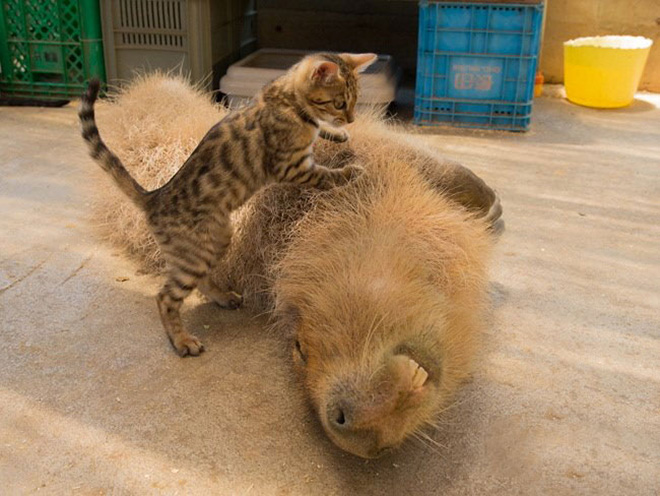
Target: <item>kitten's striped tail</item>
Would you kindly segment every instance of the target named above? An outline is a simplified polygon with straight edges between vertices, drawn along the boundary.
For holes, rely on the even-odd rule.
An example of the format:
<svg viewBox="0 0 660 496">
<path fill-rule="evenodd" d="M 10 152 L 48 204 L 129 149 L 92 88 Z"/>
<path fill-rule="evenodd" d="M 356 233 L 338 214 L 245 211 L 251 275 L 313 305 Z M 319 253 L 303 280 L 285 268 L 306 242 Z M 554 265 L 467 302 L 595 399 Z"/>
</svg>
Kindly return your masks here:
<svg viewBox="0 0 660 496">
<path fill-rule="evenodd" d="M 88 88 L 82 96 L 78 115 L 82 126 L 82 137 L 87 142 L 90 154 L 104 170 L 111 175 L 119 187 L 137 206 L 144 207 L 147 191 L 133 179 L 116 155 L 110 151 L 101 138 L 95 120 L 94 107 L 100 88 L 100 81 L 95 78 L 90 81 Z"/>
</svg>

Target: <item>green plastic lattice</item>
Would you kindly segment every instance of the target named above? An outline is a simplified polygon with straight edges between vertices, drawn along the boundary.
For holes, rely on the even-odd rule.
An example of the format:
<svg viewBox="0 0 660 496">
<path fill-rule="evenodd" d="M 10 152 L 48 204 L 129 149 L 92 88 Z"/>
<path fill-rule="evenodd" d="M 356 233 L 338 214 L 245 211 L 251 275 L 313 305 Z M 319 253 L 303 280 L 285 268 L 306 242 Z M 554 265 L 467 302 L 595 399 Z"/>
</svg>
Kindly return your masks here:
<svg viewBox="0 0 660 496">
<path fill-rule="evenodd" d="M 23 97 L 39 99 L 66 99 L 79 96 L 89 78 L 98 77 L 105 81 L 102 40 L 98 0 L 0 0 L 0 94 L 12 97 Z"/>
</svg>

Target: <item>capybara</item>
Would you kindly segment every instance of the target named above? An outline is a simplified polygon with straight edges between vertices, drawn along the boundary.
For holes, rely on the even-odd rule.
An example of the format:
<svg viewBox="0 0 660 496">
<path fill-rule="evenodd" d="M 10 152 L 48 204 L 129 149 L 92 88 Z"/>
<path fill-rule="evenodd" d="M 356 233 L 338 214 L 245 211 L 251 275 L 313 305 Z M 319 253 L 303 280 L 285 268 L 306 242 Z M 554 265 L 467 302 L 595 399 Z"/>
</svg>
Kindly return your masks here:
<svg viewBox="0 0 660 496">
<path fill-rule="evenodd" d="M 457 165 L 435 159 L 432 154 L 377 121 L 359 121 L 351 131 L 352 141 L 345 147 L 328 146 L 323 155 L 327 162 L 357 161 L 367 169 L 364 177 L 340 190 L 314 195 L 289 188 L 265 190 L 244 213 L 234 238 L 235 245 L 222 266 L 232 276 L 226 287 L 249 288 L 248 298 L 266 310 L 272 307 L 275 326 L 292 336 L 293 360 L 327 435 L 343 449 L 363 457 L 375 457 L 400 444 L 404 439 L 432 425 L 468 373 L 485 317 L 487 266 L 496 231 L 501 227 L 501 207 L 495 193 L 469 171 Z"/>
</svg>

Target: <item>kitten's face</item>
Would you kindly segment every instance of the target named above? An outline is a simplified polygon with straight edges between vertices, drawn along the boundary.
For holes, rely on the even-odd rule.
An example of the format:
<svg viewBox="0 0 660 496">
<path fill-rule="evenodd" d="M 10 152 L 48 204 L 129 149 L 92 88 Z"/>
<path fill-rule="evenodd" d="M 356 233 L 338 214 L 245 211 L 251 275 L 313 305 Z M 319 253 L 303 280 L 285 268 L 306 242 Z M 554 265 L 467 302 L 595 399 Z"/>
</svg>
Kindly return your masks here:
<svg viewBox="0 0 660 496">
<path fill-rule="evenodd" d="M 358 73 L 362 72 L 378 58 L 375 54 L 320 54 L 311 57 L 302 68 L 307 72 L 306 84 L 303 90 L 309 113 L 314 117 L 335 126 L 340 126 L 354 121 L 354 110 L 358 95 Z"/>
</svg>

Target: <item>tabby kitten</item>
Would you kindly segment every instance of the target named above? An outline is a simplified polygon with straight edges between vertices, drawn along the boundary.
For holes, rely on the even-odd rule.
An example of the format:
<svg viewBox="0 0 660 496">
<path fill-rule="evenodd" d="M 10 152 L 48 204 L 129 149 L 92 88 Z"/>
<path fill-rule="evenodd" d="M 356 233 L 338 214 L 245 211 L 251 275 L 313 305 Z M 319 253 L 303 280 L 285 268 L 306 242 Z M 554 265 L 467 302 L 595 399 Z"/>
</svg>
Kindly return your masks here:
<svg viewBox="0 0 660 496">
<path fill-rule="evenodd" d="M 121 190 L 145 212 L 148 223 L 167 264 L 167 280 L 156 298 L 161 318 L 170 341 L 180 356 L 199 355 L 204 349 L 202 342 L 183 327 L 179 311 L 184 300 L 195 287 L 222 307 L 237 308 L 242 302 L 242 295 L 229 291 L 223 291 L 211 281 L 209 274 L 217 260 L 223 256 L 231 237 L 230 212 L 240 206 L 258 190 L 273 182 L 285 182 L 320 188 L 328 188 L 345 183 L 361 174 L 362 168 L 352 165 L 332 170 L 315 163 L 311 147 L 317 137 L 342 142 L 348 139 L 347 131 L 333 127 L 354 121 L 358 74 L 376 60 L 375 54 L 315 54 L 304 58 L 284 75 L 266 86 L 248 107 L 230 114 L 211 128 L 179 170 L 164 186 L 148 192 L 129 175 L 118 157 L 109 150 L 102 140 L 96 125 L 93 107 L 99 91 L 99 80 L 93 80 L 83 97 L 79 113 L 83 138 L 88 144 L 91 156 L 112 176 Z"/>
</svg>

